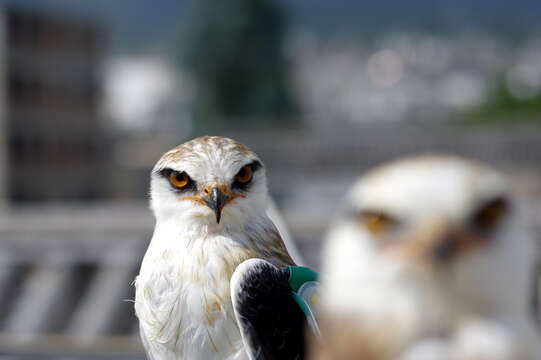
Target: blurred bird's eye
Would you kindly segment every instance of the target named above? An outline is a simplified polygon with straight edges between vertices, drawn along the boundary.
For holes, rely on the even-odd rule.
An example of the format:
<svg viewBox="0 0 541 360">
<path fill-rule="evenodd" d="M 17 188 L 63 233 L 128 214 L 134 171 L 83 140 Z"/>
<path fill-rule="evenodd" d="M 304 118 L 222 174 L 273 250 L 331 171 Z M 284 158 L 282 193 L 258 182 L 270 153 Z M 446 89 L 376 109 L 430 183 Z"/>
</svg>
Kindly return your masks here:
<svg viewBox="0 0 541 360">
<path fill-rule="evenodd" d="M 362 211 L 359 215 L 359 219 L 362 225 L 369 230 L 372 234 L 377 235 L 382 235 L 392 230 L 396 226 L 396 221 L 391 217 L 385 214 L 380 212 L 370 211 Z"/>
<path fill-rule="evenodd" d="M 506 212 L 508 207 L 507 200 L 504 198 L 498 198 L 492 200 L 485 204 L 477 210 L 474 214 L 472 218 L 472 222 L 474 226 L 477 230 L 486 231 L 491 230 L 497 226 L 503 218 Z"/>
<path fill-rule="evenodd" d="M 245 184 L 252 180 L 253 174 L 253 170 L 251 165 L 246 165 L 239 171 L 235 177 L 236 181 L 241 184 Z"/>
<path fill-rule="evenodd" d="M 181 172 L 173 171 L 169 176 L 169 180 L 172 185 L 177 188 L 181 189 L 186 187 L 190 182 L 190 178 L 185 172 Z"/>
</svg>

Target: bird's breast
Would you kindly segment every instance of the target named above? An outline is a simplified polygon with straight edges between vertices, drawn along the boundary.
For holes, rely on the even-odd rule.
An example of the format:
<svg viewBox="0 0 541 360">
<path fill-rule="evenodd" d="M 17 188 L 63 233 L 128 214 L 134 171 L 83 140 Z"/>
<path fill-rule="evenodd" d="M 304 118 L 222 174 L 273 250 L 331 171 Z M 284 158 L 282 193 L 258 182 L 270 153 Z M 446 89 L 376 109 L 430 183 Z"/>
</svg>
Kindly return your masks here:
<svg viewBox="0 0 541 360">
<path fill-rule="evenodd" d="M 238 326 L 235 319 L 231 302 L 229 285 L 231 276 L 238 264 L 250 258 L 258 257 L 255 251 L 238 246 L 228 246 L 227 242 L 220 248 L 201 242 L 187 247 L 185 251 L 176 253 L 170 249 L 165 249 L 145 255 L 140 274 L 136 282 L 136 313 L 139 318 L 142 336 L 146 338 L 149 345 L 174 354 L 183 354 L 180 358 L 199 359 L 226 358 L 241 359 L 245 356 Z"/>
</svg>

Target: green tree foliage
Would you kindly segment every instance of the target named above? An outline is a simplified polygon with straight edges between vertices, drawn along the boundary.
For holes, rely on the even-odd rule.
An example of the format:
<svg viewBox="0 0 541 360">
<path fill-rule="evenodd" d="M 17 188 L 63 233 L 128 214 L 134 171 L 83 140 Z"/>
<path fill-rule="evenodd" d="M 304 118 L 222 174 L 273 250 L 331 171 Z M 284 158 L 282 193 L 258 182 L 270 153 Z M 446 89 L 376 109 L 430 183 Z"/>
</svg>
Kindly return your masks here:
<svg viewBox="0 0 541 360">
<path fill-rule="evenodd" d="M 225 123 L 228 127 L 271 126 L 287 125 L 292 119 L 296 109 L 290 90 L 288 65 L 283 53 L 283 42 L 285 35 L 285 18 L 281 8 L 272 0 L 199 0 L 182 56 L 184 66 L 194 75 L 198 89 L 193 111 L 199 128 L 218 129 Z"/>
<path fill-rule="evenodd" d="M 541 123 L 541 90 L 527 98 L 516 98 L 510 91 L 503 75 L 497 78 L 492 89 L 483 103 L 464 114 L 464 118 L 467 123 L 476 124 L 489 124 L 493 123 L 502 124 L 522 124 L 526 123 L 537 124 Z"/>
</svg>

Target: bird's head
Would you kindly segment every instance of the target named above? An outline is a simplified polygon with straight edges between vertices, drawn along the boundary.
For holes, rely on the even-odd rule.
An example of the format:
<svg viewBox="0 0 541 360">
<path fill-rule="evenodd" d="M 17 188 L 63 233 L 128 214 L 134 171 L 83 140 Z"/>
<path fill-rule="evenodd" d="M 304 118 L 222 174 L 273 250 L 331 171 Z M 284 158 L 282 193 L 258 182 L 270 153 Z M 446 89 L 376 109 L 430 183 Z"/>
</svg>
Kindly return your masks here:
<svg viewBox="0 0 541 360">
<path fill-rule="evenodd" d="M 178 146 L 165 153 L 154 167 L 151 176 L 151 206 L 158 221 L 191 221 L 212 226 L 227 226 L 242 225 L 247 218 L 254 215 L 264 214 L 267 202 L 267 189 L 264 167 L 256 154 L 244 145 L 225 137 L 207 136 L 194 139 Z"/>
<path fill-rule="evenodd" d="M 503 176 L 486 165 L 457 157 L 440 155 L 425 155 L 404 159 L 381 166 L 369 172 L 355 183 L 347 197 L 344 212 L 330 229 L 323 257 L 323 281 L 322 302 L 330 311 L 345 314 L 358 314 L 367 323 L 392 324 L 402 339 L 427 331 L 445 331 L 457 318 L 457 313 L 483 314 L 510 311 L 517 309 L 526 311 L 527 291 L 533 257 L 530 251 L 529 238 L 518 224 L 519 217 Z"/>
</svg>

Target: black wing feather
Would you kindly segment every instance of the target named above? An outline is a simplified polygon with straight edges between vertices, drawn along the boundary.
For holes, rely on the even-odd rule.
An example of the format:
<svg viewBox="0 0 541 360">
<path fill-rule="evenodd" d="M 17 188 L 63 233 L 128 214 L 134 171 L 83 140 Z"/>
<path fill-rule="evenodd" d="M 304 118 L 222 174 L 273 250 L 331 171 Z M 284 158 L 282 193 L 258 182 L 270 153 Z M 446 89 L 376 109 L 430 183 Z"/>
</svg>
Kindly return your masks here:
<svg viewBox="0 0 541 360">
<path fill-rule="evenodd" d="M 236 317 L 239 324 L 247 351 L 253 360 L 291 360 L 304 359 L 305 347 L 304 331 L 305 327 L 305 317 L 300 307 L 293 298 L 291 289 L 288 282 L 290 272 L 286 269 L 281 269 L 266 261 L 259 259 L 250 259 L 238 266 L 234 274 L 231 284 L 232 299 Z"/>
</svg>

